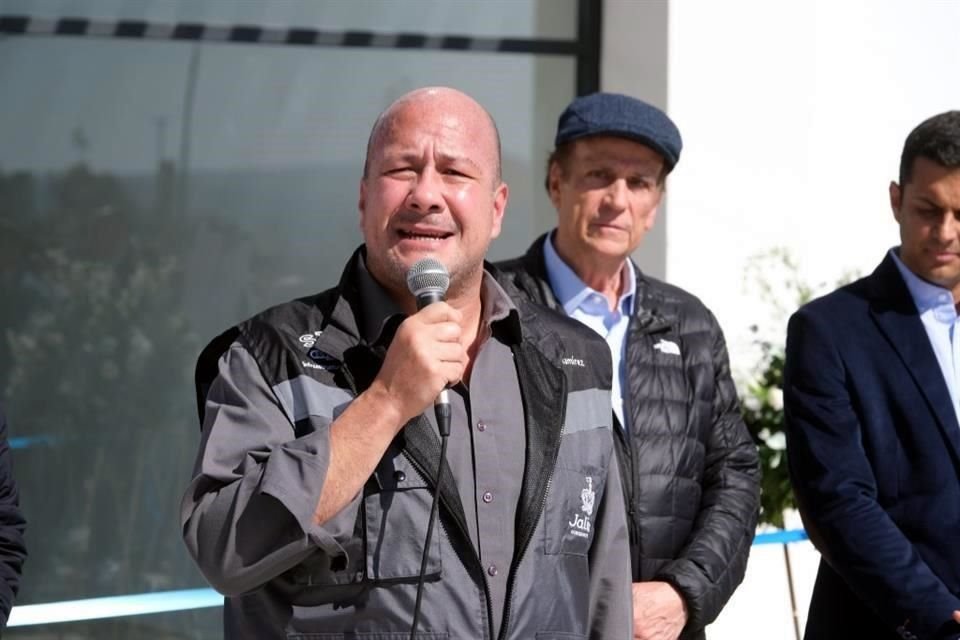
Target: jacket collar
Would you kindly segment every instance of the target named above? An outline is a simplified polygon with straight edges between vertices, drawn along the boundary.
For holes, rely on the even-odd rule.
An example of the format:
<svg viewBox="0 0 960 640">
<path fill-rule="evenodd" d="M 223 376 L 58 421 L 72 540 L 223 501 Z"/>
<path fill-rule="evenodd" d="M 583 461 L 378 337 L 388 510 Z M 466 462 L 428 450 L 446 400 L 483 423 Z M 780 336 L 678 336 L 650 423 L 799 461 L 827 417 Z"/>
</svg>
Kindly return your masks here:
<svg viewBox="0 0 960 640">
<path fill-rule="evenodd" d="M 398 326 L 406 316 L 399 306 L 372 276 L 366 266 L 366 246 L 362 245 L 355 250 L 343 270 L 337 289 L 340 294 L 333 299 L 332 307 L 323 315 L 337 326 L 366 345 L 386 348 L 390 343 Z M 493 306 L 484 310 L 492 319 L 492 330 L 497 337 L 508 345 L 522 340 L 521 324 L 509 293 L 505 291 L 495 277 L 484 275 L 484 297 L 493 301 Z M 484 261 L 484 271 L 488 274 L 495 274 L 497 269 L 491 264 Z"/>
<path fill-rule="evenodd" d="M 678 325 L 678 318 L 665 307 L 663 297 L 651 287 L 651 282 L 640 269 L 633 260 L 627 260 L 635 275 L 636 289 L 634 304 L 634 320 L 631 324 L 635 329 L 647 333 L 655 333 L 668 330 Z M 519 260 L 524 270 L 537 281 L 538 287 L 536 291 L 527 290 L 528 294 L 534 296 L 538 302 L 563 313 L 562 307 L 551 289 L 545 264 L 544 245 L 547 234 L 543 234 L 532 243 L 526 252 Z"/>
</svg>

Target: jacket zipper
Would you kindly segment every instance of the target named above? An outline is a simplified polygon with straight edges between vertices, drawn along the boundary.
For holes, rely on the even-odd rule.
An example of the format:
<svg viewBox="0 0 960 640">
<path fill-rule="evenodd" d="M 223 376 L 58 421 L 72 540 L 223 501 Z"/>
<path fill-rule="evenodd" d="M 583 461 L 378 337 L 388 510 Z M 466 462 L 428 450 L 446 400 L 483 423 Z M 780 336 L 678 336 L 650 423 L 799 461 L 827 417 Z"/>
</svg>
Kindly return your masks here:
<svg viewBox="0 0 960 640">
<path fill-rule="evenodd" d="M 622 471 L 621 477 L 627 479 L 629 484 L 625 493 L 629 537 L 631 546 L 639 545 L 639 528 L 636 523 L 636 512 L 637 472 L 633 458 L 633 450 L 628 431 L 631 426 L 628 422 L 632 417 L 632 400 L 628 386 L 621 385 L 621 392 L 624 404 L 623 409 L 623 420 L 618 437 L 622 443 L 623 461 L 629 468 Z M 634 320 L 631 316 L 625 336 L 624 359 L 624 367 L 627 371 L 625 378 L 629 380 L 631 333 L 630 326 Z M 639 575 L 633 577 L 639 580 Z"/>
</svg>

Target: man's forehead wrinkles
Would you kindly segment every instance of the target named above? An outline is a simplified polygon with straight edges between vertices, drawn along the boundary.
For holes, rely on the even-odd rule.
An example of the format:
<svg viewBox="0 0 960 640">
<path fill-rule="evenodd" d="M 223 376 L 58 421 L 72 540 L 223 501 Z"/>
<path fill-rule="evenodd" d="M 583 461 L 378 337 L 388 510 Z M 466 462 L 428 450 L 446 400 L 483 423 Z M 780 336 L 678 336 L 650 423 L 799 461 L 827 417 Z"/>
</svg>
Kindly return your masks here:
<svg viewBox="0 0 960 640">
<path fill-rule="evenodd" d="M 587 153 L 580 158 L 580 162 L 586 164 L 601 165 L 625 169 L 644 171 L 656 171 L 663 163 L 656 158 L 645 157 L 641 158 L 619 154 L 605 153 Z"/>
</svg>

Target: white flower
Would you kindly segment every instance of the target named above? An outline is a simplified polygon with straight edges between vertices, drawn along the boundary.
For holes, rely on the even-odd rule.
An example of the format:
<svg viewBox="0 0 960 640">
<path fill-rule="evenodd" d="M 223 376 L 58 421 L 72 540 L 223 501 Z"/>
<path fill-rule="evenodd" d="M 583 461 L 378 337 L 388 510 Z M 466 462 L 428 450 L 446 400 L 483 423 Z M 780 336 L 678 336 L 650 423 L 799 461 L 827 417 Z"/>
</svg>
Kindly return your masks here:
<svg viewBox="0 0 960 640">
<path fill-rule="evenodd" d="M 770 435 L 765 442 L 770 449 L 777 451 L 782 451 L 786 449 L 786 445 L 785 434 L 782 432 L 778 432 Z"/>
<path fill-rule="evenodd" d="M 777 411 L 783 410 L 783 392 L 781 388 L 775 387 L 768 390 L 767 401 L 771 408 Z"/>
<path fill-rule="evenodd" d="M 762 403 L 758 397 L 751 393 L 746 396 L 743 400 L 743 404 L 746 409 L 753 412 L 759 411 L 761 407 Z"/>
</svg>

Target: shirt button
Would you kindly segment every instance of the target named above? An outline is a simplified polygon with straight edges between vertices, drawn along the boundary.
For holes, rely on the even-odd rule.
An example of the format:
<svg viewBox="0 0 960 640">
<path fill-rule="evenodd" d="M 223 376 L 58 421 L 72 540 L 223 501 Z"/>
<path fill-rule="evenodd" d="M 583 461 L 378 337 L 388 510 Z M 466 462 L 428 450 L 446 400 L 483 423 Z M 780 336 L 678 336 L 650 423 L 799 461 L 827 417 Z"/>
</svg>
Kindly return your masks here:
<svg viewBox="0 0 960 640">
<path fill-rule="evenodd" d="M 394 478 L 397 483 L 401 483 L 405 481 L 406 477 L 405 472 L 401 470 L 397 470 L 394 474 Z"/>
<path fill-rule="evenodd" d="M 494 565 L 490 565 L 487 570 L 488 575 L 492 577 L 494 577 L 498 575 L 498 570 L 496 566 Z"/>
<path fill-rule="evenodd" d="M 494 497 L 492 493 L 488 491 L 483 493 L 482 498 L 483 502 L 487 503 L 491 503 L 493 501 Z"/>
<path fill-rule="evenodd" d="M 477 424 L 477 430 L 481 432 L 483 432 L 486 430 L 487 426 L 483 421 L 479 421 Z"/>
</svg>

